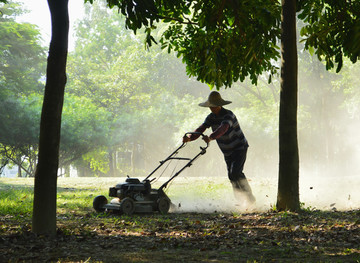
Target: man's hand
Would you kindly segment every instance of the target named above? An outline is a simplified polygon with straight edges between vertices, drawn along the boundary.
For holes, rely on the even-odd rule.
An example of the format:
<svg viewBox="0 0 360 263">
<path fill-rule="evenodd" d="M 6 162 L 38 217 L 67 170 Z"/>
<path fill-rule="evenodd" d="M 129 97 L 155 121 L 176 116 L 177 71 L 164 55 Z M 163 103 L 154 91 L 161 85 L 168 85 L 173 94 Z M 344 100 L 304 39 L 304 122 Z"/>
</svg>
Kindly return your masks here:
<svg viewBox="0 0 360 263">
<path fill-rule="evenodd" d="M 205 136 L 204 135 L 202 139 L 208 144 L 210 143 L 211 139 L 211 138 L 206 135 Z"/>
<path fill-rule="evenodd" d="M 187 143 L 187 142 L 191 141 L 191 140 L 188 136 L 184 135 L 183 138 L 183 143 Z"/>
</svg>

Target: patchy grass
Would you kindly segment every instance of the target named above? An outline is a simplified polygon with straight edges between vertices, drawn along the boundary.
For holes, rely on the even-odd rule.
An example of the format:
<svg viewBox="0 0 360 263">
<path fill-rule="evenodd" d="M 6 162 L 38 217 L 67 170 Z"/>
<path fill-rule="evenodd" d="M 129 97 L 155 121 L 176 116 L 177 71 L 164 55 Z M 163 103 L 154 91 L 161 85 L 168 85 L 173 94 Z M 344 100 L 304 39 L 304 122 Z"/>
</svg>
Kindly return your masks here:
<svg viewBox="0 0 360 263">
<path fill-rule="evenodd" d="M 0 180 L 0 215 L 28 216 L 29 216 L 32 210 L 33 191 L 33 187 L 28 185 L 24 185 L 14 184 L 2 183 Z"/>
<path fill-rule="evenodd" d="M 109 178 L 101 179 L 97 178 L 67 179 L 59 178 L 58 187 L 58 233 L 56 237 L 37 236 L 31 233 L 32 187 L 32 179 L 0 179 L 0 262 L 360 262 L 360 210 L 338 211 L 322 211 L 314 209 L 305 209 L 300 213 L 283 212 L 279 213 L 270 211 L 251 213 L 244 211 L 222 211 L 203 213 L 190 212 L 170 213 L 166 215 L 156 214 L 143 214 L 130 216 L 100 213 L 95 213 L 91 207 L 93 198 L 99 194 L 107 195 L 108 187 L 114 185 L 119 179 Z M 180 200 L 185 193 L 198 191 L 204 199 L 221 198 L 228 193 L 228 185 L 224 182 L 214 183 L 210 180 L 190 184 L 186 181 L 178 185 L 173 185 L 169 194 L 171 198 Z"/>
</svg>

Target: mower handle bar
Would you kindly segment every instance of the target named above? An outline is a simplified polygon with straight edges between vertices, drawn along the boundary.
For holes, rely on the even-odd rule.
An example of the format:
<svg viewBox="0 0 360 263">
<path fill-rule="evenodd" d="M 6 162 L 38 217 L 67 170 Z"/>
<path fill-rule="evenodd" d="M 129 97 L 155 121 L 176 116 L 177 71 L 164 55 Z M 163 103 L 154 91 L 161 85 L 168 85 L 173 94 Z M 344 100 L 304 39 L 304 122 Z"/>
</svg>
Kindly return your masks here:
<svg viewBox="0 0 360 263">
<path fill-rule="evenodd" d="M 186 160 L 189 160 L 187 164 L 184 166 L 178 171 L 168 180 L 161 186 L 160 186 L 159 190 L 163 190 L 162 189 L 167 187 L 168 183 L 170 182 L 182 172 L 185 168 L 190 167 L 195 160 L 206 153 L 206 149 L 208 148 L 209 144 L 210 143 L 206 143 L 206 147 L 202 147 L 200 146 L 201 151 L 196 156 L 191 159 L 190 158 Z M 188 134 L 197 134 L 202 136 L 202 137 L 206 136 L 202 133 L 200 132 L 187 132 L 186 134 L 185 132 L 185 137 Z M 182 144 L 177 150 L 185 146 L 186 143 L 183 142 Z"/>
<path fill-rule="evenodd" d="M 194 158 L 190 158 L 172 157 L 177 154 L 179 150 L 185 146 L 186 144 L 184 141 L 179 147 L 164 160 L 162 161 L 160 161 L 160 163 L 144 180 L 144 181 L 150 178 L 163 164 L 172 159 L 184 160 L 188 160 L 189 162 L 179 171 L 166 182 L 160 187 L 162 188 L 166 187 L 168 183 L 172 180 L 179 174 L 187 167 L 190 167 L 193 161 L 195 160 L 201 155 L 205 154 L 207 149 L 209 145 L 207 142 L 205 147 L 201 147 L 200 145 L 201 152 L 197 154 Z M 200 132 L 188 132 L 183 136 L 187 136 L 189 134 L 194 134 L 201 135 L 202 137 L 206 136 L 202 133 Z"/>
<path fill-rule="evenodd" d="M 203 139 L 205 136 L 203 133 L 199 132 L 186 132 L 184 136 L 187 136 L 188 134 L 193 135 L 191 134 L 198 135 L 202 136 Z M 207 148 L 209 145 L 209 143 L 205 143 L 207 144 L 206 147 L 200 147 L 202 150 Z M 185 144 L 184 142 L 183 145 Z"/>
</svg>

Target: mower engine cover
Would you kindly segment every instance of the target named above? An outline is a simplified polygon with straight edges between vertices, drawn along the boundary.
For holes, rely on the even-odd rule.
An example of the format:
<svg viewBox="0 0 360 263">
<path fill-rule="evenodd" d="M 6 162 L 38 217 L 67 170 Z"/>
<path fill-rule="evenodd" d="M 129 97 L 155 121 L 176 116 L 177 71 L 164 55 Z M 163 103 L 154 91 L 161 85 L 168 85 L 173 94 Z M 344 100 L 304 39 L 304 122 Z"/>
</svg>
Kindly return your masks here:
<svg viewBox="0 0 360 263">
<path fill-rule="evenodd" d="M 138 178 L 127 178 L 125 182 L 117 184 L 115 187 L 111 187 L 109 190 L 109 196 L 113 197 L 117 197 L 121 199 L 125 198 L 126 197 L 130 197 L 134 198 L 134 194 L 140 194 L 147 195 L 150 193 L 151 189 L 151 185 L 149 180 L 145 180 L 141 182 Z"/>
</svg>

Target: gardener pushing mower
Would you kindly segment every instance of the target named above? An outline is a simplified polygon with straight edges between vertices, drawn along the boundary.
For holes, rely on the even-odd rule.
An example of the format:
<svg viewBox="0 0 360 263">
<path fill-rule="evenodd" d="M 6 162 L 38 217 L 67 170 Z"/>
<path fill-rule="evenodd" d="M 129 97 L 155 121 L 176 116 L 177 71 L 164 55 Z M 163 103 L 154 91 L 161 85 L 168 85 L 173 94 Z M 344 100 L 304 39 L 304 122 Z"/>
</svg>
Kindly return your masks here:
<svg viewBox="0 0 360 263">
<path fill-rule="evenodd" d="M 207 128 L 211 127 L 213 132 L 210 136 L 204 136 L 203 140 L 208 143 L 213 140 L 216 140 L 220 149 L 224 155 L 225 160 L 228 172 L 228 178 L 229 178 L 233 188 L 235 197 L 239 200 L 245 197 L 247 203 L 252 204 L 255 202 L 255 197 L 253 196 L 251 188 L 243 172 L 248 147 L 248 143 L 233 112 L 222 107 L 232 102 L 230 101 L 223 100 L 220 94 L 216 91 L 212 91 L 209 95 L 208 100 L 198 105 L 204 107 L 209 107 L 212 113 L 207 116 L 203 124 L 198 127 L 195 132 L 203 133 Z M 197 139 L 200 135 L 196 134 L 192 134 L 189 136 L 183 136 L 183 142 L 189 142 Z"/>
</svg>

